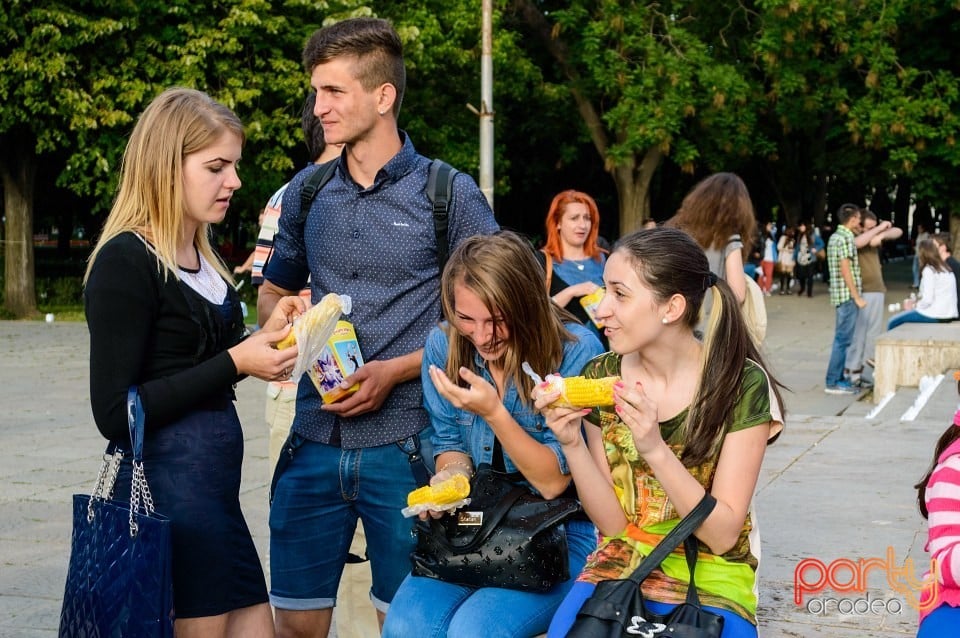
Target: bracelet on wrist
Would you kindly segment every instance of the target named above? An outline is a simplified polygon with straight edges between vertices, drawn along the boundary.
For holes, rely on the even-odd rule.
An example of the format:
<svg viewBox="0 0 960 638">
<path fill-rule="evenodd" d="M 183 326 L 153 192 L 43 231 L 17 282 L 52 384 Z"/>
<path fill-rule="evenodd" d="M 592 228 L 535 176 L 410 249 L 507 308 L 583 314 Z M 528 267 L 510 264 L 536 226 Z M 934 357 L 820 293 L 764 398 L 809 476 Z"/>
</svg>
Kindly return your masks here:
<svg viewBox="0 0 960 638">
<path fill-rule="evenodd" d="M 466 471 L 468 478 L 472 478 L 473 474 L 473 470 L 472 465 L 467 463 L 463 461 L 455 460 L 446 463 L 437 470 L 437 473 L 443 472 L 452 466 L 458 466 L 462 468 Z"/>
</svg>

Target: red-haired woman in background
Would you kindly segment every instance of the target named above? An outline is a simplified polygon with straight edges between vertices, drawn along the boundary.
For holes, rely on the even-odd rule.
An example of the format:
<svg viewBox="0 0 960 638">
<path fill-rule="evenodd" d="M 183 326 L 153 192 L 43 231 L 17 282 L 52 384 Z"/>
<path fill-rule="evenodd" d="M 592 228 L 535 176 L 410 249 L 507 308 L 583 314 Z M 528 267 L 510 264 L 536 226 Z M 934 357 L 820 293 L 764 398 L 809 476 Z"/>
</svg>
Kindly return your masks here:
<svg viewBox="0 0 960 638">
<path fill-rule="evenodd" d="M 602 275 L 608 251 L 601 247 L 598 242 L 599 211 L 595 200 L 588 194 L 574 190 L 565 190 L 556 195 L 551 203 L 545 223 L 546 241 L 538 256 L 547 274 L 546 283 L 550 296 L 561 307 L 572 313 L 596 334 L 606 349 L 606 340 L 581 303 L 581 298 L 595 293 L 602 285 Z"/>
</svg>

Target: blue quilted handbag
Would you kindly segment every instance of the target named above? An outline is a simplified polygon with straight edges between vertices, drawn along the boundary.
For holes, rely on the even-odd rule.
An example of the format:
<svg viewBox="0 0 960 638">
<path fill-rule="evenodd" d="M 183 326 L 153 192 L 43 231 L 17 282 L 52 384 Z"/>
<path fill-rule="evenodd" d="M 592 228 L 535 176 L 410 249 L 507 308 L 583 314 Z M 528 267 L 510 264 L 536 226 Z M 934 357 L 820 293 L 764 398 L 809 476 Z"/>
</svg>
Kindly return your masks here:
<svg viewBox="0 0 960 638">
<path fill-rule="evenodd" d="M 144 413 L 136 386 L 128 392 L 127 409 L 133 453 L 131 494 L 129 504 L 111 500 L 116 474 L 123 455 L 122 451 L 106 454 L 92 495 L 74 495 L 71 551 L 59 628 L 59 638 L 169 638 L 173 636 L 173 601 L 170 521 L 154 512 L 153 502 L 143 470 Z"/>
</svg>

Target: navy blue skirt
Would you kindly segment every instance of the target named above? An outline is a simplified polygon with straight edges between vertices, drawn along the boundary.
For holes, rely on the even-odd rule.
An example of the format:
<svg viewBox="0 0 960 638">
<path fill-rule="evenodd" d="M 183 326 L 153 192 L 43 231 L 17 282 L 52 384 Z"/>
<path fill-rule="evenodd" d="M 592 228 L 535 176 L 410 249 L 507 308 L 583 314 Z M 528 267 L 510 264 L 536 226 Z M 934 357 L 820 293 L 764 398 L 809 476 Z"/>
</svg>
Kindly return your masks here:
<svg viewBox="0 0 960 638">
<path fill-rule="evenodd" d="M 172 520 L 174 597 L 176 618 L 213 616 L 268 601 L 265 578 L 257 552 L 240 507 L 239 497 L 243 451 L 242 429 L 232 401 L 224 399 L 221 407 L 193 411 L 175 423 L 147 432 L 144 447 L 144 469 L 157 512 Z M 125 501 L 129 500 L 131 468 L 128 452 L 121 466 L 114 492 L 114 499 Z"/>
</svg>

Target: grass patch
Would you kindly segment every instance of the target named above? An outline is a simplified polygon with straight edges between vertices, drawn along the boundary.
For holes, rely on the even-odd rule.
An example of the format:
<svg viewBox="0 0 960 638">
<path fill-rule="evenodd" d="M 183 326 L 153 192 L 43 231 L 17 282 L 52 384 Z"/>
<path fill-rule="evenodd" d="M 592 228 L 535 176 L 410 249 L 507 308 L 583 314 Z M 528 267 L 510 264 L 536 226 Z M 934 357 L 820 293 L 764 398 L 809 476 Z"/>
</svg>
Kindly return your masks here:
<svg viewBox="0 0 960 638">
<path fill-rule="evenodd" d="M 41 320 L 44 320 L 47 313 L 53 313 L 56 321 L 85 322 L 85 314 L 82 305 L 40 305 L 38 308 Z"/>
</svg>

